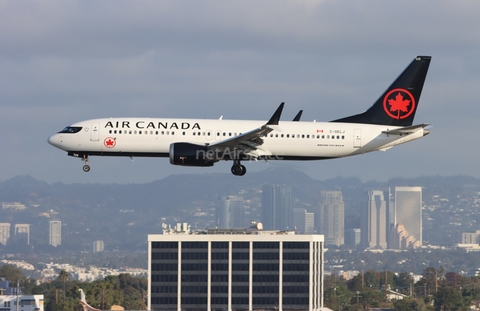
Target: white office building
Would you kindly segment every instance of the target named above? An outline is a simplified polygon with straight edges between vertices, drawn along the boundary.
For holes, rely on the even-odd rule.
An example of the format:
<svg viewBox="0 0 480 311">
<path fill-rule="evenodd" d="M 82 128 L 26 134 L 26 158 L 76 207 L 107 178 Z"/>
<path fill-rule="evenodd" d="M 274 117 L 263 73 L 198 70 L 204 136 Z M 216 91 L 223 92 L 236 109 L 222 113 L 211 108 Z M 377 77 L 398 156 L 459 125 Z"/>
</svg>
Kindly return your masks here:
<svg viewBox="0 0 480 311">
<path fill-rule="evenodd" d="M 0 223 L 0 244 L 6 245 L 10 237 L 11 224 L 9 223 Z"/>
<path fill-rule="evenodd" d="M 323 281 L 324 239 L 323 235 L 296 235 L 292 232 L 264 231 L 254 229 L 232 230 L 211 230 L 194 233 L 181 229 L 148 236 L 149 279 L 148 290 L 148 310 L 191 310 L 195 311 L 272 309 L 279 310 L 320 310 L 323 305 Z"/>
<path fill-rule="evenodd" d="M 49 223 L 50 227 L 49 234 L 49 245 L 51 245 L 55 247 L 61 245 L 61 221 L 57 220 L 51 220 Z"/>
</svg>

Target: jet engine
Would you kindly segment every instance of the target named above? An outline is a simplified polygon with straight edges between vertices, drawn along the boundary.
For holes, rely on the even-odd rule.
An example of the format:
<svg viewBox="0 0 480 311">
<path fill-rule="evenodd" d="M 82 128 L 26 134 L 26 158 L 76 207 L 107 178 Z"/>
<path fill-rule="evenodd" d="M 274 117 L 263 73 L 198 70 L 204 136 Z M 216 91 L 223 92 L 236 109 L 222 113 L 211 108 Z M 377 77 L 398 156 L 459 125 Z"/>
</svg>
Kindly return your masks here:
<svg viewBox="0 0 480 311">
<path fill-rule="evenodd" d="M 191 166 L 204 167 L 213 166 L 214 162 L 214 157 L 209 157 L 209 150 L 205 146 L 188 143 L 180 142 L 182 143 L 173 143 L 170 145 L 169 152 L 170 163 L 174 165 L 187 166 Z"/>
</svg>

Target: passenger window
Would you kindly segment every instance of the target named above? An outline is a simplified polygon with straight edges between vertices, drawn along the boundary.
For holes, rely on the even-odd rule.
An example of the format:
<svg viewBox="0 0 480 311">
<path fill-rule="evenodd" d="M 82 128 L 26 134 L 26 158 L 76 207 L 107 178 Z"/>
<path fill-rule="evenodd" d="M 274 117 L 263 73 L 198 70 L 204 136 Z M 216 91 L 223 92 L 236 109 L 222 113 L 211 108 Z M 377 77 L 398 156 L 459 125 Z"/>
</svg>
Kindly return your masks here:
<svg viewBox="0 0 480 311">
<path fill-rule="evenodd" d="M 289 138 L 289 134 L 286 134 L 286 138 Z"/>
<path fill-rule="evenodd" d="M 109 130 L 109 134 L 112 134 L 112 130 Z"/>
<path fill-rule="evenodd" d="M 194 137 L 196 135 L 194 131 L 193 134 Z"/>
<path fill-rule="evenodd" d="M 171 135 L 174 135 L 176 133 L 173 131 L 172 130 Z"/>
<path fill-rule="evenodd" d="M 306 138 L 310 138 L 310 135 L 307 135 Z"/>
<path fill-rule="evenodd" d="M 278 134 L 275 134 L 275 137 L 278 138 Z"/>
<path fill-rule="evenodd" d="M 132 131 L 130 129 L 129 134 L 132 134 Z"/>
<path fill-rule="evenodd" d="M 302 134 L 302 138 L 305 138 L 305 136 L 306 135 Z"/>
<path fill-rule="evenodd" d="M 344 139 L 344 136 L 342 134 L 342 139 Z"/>
<path fill-rule="evenodd" d="M 281 134 L 282 139 L 284 136 L 284 134 Z"/>
</svg>

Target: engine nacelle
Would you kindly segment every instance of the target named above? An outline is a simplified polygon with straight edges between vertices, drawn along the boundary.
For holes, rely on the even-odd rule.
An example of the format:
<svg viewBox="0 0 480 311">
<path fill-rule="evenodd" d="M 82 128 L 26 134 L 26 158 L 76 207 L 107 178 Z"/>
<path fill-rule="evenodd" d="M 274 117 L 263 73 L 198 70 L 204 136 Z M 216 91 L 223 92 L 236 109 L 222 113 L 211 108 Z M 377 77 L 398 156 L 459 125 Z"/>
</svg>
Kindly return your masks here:
<svg viewBox="0 0 480 311">
<path fill-rule="evenodd" d="M 169 153 L 170 163 L 174 165 L 187 166 L 197 166 L 204 167 L 213 166 L 214 161 L 206 159 L 208 155 L 208 151 L 205 146 L 188 143 L 172 143 L 170 146 Z"/>
</svg>

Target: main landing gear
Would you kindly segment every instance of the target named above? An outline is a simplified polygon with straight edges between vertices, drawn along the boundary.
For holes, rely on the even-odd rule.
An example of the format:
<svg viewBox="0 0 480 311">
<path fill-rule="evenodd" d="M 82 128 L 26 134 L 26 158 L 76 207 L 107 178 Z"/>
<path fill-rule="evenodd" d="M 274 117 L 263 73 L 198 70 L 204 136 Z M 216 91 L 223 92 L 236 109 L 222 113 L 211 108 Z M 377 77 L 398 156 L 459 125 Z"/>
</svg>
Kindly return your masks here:
<svg viewBox="0 0 480 311">
<path fill-rule="evenodd" d="M 90 170 L 89 162 L 88 157 L 88 155 L 84 155 L 83 159 L 81 160 L 85 162 L 85 165 L 83 167 L 83 171 L 85 172 L 89 172 Z"/>
<path fill-rule="evenodd" d="M 246 171 L 246 168 L 243 164 L 242 166 L 239 160 L 234 160 L 234 164 L 232 166 L 231 170 L 232 174 L 237 176 L 241 176 L 245 175 Z"/>
</svg>

